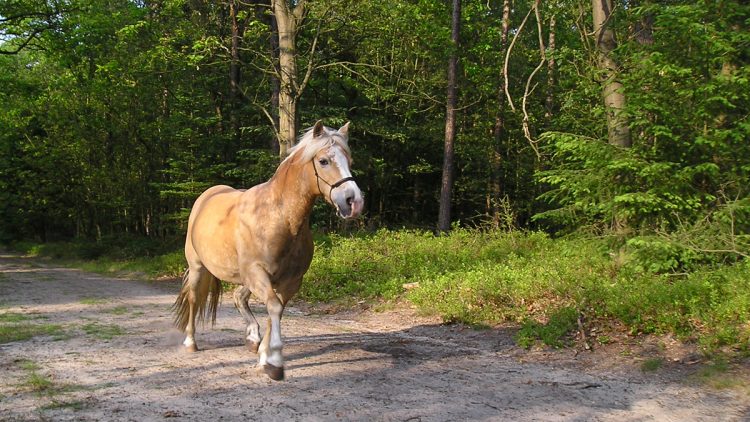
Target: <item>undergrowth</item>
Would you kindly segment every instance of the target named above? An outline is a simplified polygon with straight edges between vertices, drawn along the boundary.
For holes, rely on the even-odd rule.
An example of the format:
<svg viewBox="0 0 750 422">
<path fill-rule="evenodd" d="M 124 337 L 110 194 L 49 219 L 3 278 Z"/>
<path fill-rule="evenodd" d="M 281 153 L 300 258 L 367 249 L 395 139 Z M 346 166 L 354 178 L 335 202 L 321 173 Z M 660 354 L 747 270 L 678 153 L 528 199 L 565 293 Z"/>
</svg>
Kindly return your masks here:
<svg viewBox="0 0 750 422">
<path fill-rule="evenodd" d="M 697 342 L 706 350 L 730 349 L 745 355 L 750 354 L 750 264 L 744 261 L 725 264 L 697 265 L 686 271 L 658 273 L 652 270 L 660 267 L 643 261 L 649 257 L 633 250 L 631 245 L 609 239 L 577 238 L 552 239 L 543 233 L 495 232 L 456 229 L 450 235 L 438 236 L 422 231 L 381 231 L 356 236 L 317 235 L 315 254 L 299 295 L 305 301 L 350 303 L 408 300 L 424 312 L 440 315 L 445 321 L 481 325 L 509 322 L 520 325 L 517 343 L 527 347 L 539 341 L 558 348 L 568 343 L 582 316 L 588 327 L 615 322 L 627 328 L 632 335 L 673 333 L 683 340 Z M 127 247 L 120 244 L 111 255 L 100 245 L 98 260 L 89 260 L 85 268 L 100 271 L 133 271 L 153 276 L 178 276 L 184 269 L 184 259 L 176 246 L 159 250 L 155 247 Z M 49 246 L 36 247 L 31 252 L 45 255 Z M 70 253 L 76 248 L 57 246 L 50 249 Z"/>
</svg>

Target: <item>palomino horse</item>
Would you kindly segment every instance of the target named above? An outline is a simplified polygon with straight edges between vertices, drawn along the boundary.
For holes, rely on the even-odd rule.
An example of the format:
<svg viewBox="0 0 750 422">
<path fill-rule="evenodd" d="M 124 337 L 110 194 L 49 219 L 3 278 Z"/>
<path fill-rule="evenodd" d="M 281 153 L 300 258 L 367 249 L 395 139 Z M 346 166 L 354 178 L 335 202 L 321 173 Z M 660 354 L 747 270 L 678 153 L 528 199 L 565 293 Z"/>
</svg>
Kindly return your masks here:
<svg viewBox="0 0 750 422">
<path fill-rule="evenodd" d="M 364 207 L 362 195 L 350 172 L 351 155 L 348 145 L 348 123 L 337 130 L 324 127 L 320 121 L 300 139 L 269 181 L 246 190 L 237 190 L 227 186 L 214 186 L 205 191 L 193 205 L 189 219 L 185 250 L 188 268 L 183 279 L 183 285 L 174 305 L 175 323 L 186 335 L 184 345 L 189 352 L 197 351 L 194 334 L 196 317 L 202 320 L 210 315 L 213 324 L 222 291 L 221 280 L 240 285 L 234 294 L 235 303 L 247 323 L 246 340 L 251 350 L 259 352 L 258 366 L 272 379 L 279 380 L 284 378 L 280 321 L 285 305 L 299 290 L 303 276 L 310 266 L 314 247 L 309 224 L 309 216 L 315 200 L 321 196 L 337 210 L 339 216 L 346 219 L 358 217 Z M 266 303 L 269 319 L 264 336 L 260 336 L 258 324 L 246 303 L 251 293 Z"/>
</svg>

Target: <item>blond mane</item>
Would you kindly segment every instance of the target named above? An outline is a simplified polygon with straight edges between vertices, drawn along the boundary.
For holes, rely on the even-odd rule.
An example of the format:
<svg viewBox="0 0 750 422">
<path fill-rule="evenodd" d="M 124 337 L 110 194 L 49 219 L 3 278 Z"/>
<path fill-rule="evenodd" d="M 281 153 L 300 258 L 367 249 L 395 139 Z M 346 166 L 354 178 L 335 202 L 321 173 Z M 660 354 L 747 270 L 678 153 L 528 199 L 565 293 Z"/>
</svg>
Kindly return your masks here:
<svg viewBox="0 0 750 422">
<path fill-rule="evenodd" d="M 287 157 L 283 162 L 306 162 L 312 160 L 316 153 L 325 147 L 338 144 L 349 158 L 351 157 L 351 152 L 347 142 L 344 136 L 336 130 L 328 127 L 324 127 L 323 133 L 317 138 L 313 136 L 313 128 L 308 129 L 299 139 L 296 145 L 291 148 Z"/>
</svg>

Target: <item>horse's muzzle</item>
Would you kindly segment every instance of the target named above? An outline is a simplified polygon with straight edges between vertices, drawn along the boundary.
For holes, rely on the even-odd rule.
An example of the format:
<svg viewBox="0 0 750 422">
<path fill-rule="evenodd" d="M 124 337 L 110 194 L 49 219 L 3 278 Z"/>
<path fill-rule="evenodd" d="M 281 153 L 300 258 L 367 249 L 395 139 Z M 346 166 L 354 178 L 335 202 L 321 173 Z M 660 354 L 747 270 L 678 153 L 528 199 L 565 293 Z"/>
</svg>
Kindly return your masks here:
<svg viewBox="0 0 750 422">
<path fill-rule="evenodd" d="M 341 218 L 350 219 L 358 217 L 362 212 L 364 205 L 364 201 L 361 192 L 355 182 L 351 181 L 334 190 L 331 199 L 337 210 L 338 214 Z"/>
</svg>

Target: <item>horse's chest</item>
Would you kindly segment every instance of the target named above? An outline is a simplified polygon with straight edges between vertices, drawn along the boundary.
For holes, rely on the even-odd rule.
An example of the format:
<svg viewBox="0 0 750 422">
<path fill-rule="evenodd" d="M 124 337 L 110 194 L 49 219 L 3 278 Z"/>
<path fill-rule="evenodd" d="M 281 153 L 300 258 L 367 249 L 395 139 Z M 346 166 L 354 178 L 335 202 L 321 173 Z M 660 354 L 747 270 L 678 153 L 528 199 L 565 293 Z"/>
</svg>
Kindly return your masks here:
<svg viewBox="0 0 750 422">
<path fill-rule="evenodd" d="M 274 280 L 294 279 L 302 277 L 309 267 L 312 260 L 313 250 L 312 242 L 307 242 L 299 238 L 296 242 L 291 242 L 283 248 L 276 252 L 276 266 L 273 276 Z"/>
</svg>

